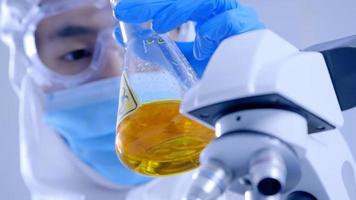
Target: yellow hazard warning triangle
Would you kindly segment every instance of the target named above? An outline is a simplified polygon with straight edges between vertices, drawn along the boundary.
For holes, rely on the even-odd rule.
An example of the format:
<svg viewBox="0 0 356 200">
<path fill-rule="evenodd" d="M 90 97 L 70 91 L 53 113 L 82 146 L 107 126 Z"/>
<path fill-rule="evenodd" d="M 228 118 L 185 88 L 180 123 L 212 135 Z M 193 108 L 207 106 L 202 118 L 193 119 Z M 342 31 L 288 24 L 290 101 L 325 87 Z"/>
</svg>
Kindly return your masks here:
<svg viewBox="0 0 356 200">
<path fill-rule="evenodd" d="M 132 89 L 129 83 L 129 81 L 126 72 L 123 72 L 123 74 L 121 78 L 120 92 L 119 97 L 118 119 L 118 124 L 119 124 L 121 120 L 134 111 L 139 107 L 139 102 Z"/>
</svg>

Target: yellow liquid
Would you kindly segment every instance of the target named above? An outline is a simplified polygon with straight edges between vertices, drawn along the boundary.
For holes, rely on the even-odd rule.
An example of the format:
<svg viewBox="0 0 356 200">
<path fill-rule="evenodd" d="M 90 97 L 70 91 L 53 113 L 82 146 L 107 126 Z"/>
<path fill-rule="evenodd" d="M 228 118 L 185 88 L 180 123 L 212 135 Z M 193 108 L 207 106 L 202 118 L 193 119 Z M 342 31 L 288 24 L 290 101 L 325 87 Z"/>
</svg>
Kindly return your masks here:
<svg viewBox="0 0 356 200">
<path fill-rule="evenodd" d="M 131 169 L 144 175 L 155 176 L 171 175 L 190 170 L 199 166 L 199 155 L 204 148 L 215 136 L 213 131 L 183 116 L 179 112 L 180 101 L 160 101 L 143 104 L 136 110 L 122 120 L 117 128 L 116 143 L 116 149 L 121 161 Z"/>
</svg>

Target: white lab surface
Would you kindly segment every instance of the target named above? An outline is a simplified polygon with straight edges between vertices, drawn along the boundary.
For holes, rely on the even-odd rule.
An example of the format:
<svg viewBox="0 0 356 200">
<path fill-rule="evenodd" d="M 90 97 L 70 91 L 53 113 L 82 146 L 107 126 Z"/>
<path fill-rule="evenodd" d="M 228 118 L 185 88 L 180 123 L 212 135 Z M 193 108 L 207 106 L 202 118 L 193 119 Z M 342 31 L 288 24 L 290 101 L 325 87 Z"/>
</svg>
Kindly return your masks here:
<svg viewBox="0 0 356 200">
<path fill-rule="evenodd" d="M 250 5 L 257 10 L 260 17 L 267 25 L 272 30 L 286 39 L 294 45 L 302 49 L 317 43 L 335 39 L 346 36 L 356 34 L 356 1 L 352 0 L 341 0 L 337 1 L 331 0 L 300 0 L 296 1 L 276 0 L 243 0 L 244 3 Z M 10 87 L 8 80 L 7 64 L 8 58 L 8 52 L 4 45 L 0 44 L 0 89 L 1 93 L 0 116 L 0 123 L 2 130 L 0 141 L 0 173 L 1 177 L 0 182 L 0 199 L 19 199 L 23 200 L 30 199 L 29 194 L 23 183 L 19 170 L 18 131 L 18 124 L 17 120 L 18 110 L 17 106 L 18 102 L 16 97 Z M 353 133 L 356 129 L 356 109 L 344 112 L 345 122 L 344 127 L 342 130 L 356 158 L 356 135 Z"/>
</svg>

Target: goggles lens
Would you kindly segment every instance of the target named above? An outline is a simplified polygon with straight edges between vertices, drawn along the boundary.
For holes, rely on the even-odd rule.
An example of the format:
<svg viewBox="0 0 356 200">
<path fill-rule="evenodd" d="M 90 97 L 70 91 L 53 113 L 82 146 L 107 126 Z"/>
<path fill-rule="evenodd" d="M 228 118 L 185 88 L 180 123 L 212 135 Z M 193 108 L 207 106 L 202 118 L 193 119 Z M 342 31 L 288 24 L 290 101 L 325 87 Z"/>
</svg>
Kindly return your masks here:
<svg viewBox="0 0 356 200">
<path fill-rule="evenodd" d="M 112 31 L 116 24 L 115 19 L 113 18 L 110 6 L 101 8 L 91 5 L 88 5 L 74 8 L 52 15 L 43 18 L 39 22 L 34 33 L 35 45 L 37 56 L 40 60 L 45 68 L 56 78 L 61 77 L 66 79 L 70 78 L 83 79 L 76 82 L 89 82 L 88 77 L 92 80 L 96 80 L 100 78 L 107 78 L 120 75 L 123 63 L 123 49 L 116 44 L 112 37 Z"/>
</svg>

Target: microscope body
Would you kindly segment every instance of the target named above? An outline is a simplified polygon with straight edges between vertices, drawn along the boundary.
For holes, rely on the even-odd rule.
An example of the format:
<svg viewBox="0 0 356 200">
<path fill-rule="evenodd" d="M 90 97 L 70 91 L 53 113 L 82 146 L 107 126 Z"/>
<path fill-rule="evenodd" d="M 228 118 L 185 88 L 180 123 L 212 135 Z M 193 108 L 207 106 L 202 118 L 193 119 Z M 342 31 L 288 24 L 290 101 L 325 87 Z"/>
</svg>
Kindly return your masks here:
<svg viewBox="0 0 356 200">
<path fill-rule="evenodd" d="M 199 199 L 203 200 L 214 199 L 227 190 L 245 195 L 246 199 L 284 200 L 303 199 L 333 200 L 338 199 L 349 200 L 356 199 L 356 181 L 355 172 L 356 166 L 351 153 L 342 135 L 338 129 L 343 123 L 342 114 L 325 59 L 321 53 L 315 52 L 302 52 L 269 30 L 259 30 L 226 39 L 219 47 L 211 59 L 202 79 L 187 93 L 181 107 L 181 112 L 187 116 L 216 130 L 217 139 L 211 142 L 205 149 L 200 157 L 202 165 L 196 176 L 187 198 L 188 200 Z"/>
</svg>

